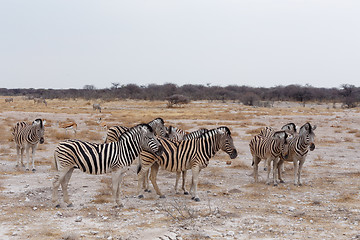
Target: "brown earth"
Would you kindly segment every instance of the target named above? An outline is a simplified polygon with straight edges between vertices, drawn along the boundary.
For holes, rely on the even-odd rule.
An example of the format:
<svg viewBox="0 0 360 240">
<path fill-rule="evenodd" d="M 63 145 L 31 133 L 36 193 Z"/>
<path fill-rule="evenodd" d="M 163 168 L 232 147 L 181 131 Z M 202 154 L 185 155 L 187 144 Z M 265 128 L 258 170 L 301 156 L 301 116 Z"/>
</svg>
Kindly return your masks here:
<svg viewBox="0 0 360 240">
<path fill-rule="evenodd" d="M 101 102 L 103 110 L 101 114 L 92 110 L 92 102 L 81 100 L 48 100 L 47 106 L 36 104 L 31 100 L 15 98 L 13 103 L 6 103 L 0 98 L 0 134 L 0 191 L 0 239 L 275 239 L 360 239 L 360 233 L 360 129 L 360 113 L 358 108 L 348 110 L 333 108 L 333 104 L 308 104 L 304 107 L 298 103 L 275 103 L 273 108 L 251 108 L 237 103 L 205 102 L 193 102 L 180 108 L 166 108 L 166 102 L 125 101 Z M 137 199 L 136 161 L 123 181 L 123 208 L 114 208 L 111 201 L 111 175 L 93 176 L 75 170 L 70 182 L 69 193 L 74 207 L 55 208 L 51 202 L 52 180 L 55 172 L 52 168 L 53 152 L 58 142 L 66 138 L 73 138 L 102 143 L 107 131 L 98 125 L 99 117 L 109 125 L 131 126 L 141 122 L 147 122 L 157 117 L 162 117 L 167 125 L 173 125 L 189 131 L 202 127 L 213 128 L 223 125 L 230 127 L 239 156 L 230 162 L 230 158 L 221 151 L 210 161 L 209 166 L 200 173 L 199 189 L 200 202 L 193 202 L 188 195 L 174 194 L 175 173 L 159 171 L 158 183 L 166 198 L 161 200 L 154 192 L 146 193 L 144 199 Z M 292 164 L 287 164 L 284 175 L 285 183 L 276 187 L 265 184 L 266 173 L 260 169 L 260 183 L 255 183 L 252 176 L 251 157 L 248 144 L 252 136 L 265 126 L 279 127 L 293 121 L 298 127 L 308 121 L 316 125 L 316 149 L 308 154 L 302 175 L 303 187 L 293 186 Z M 16 167 L 16 152 L 10 129 L 17 121 L 32 121 L 38 117 L 46 119 L 45 144 L 39 146 L 35 156 L 37 172 L 33 173 Z M 79 125 L 76 133 L 58 128 L 58 121 L 74 121 Z M 192 175 L 189 171 L 187 185 L 188 189 Z"/>
</svg>

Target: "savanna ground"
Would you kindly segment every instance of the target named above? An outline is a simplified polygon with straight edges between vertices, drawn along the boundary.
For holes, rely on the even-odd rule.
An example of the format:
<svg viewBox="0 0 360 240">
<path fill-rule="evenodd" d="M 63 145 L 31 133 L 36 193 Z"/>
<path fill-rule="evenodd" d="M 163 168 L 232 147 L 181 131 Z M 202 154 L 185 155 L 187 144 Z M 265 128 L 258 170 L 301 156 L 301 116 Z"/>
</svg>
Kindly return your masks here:
<svg viewBox="0 0 360 240">
<path fill-rule="evenodd" d="M 92 108 L 93 102 L 82 100 L 48 100 L 47 106 L 18 97 L 11 103 L 6 103 L 0 98 L 0 173 L 0 239 L 275 239 L 345 239 L 360 238 L 360 151 L 360 112 L 358 108 L 348 110 L 333 108 L 333 104 L 308 104 L 304 107 L 297 103 L 277 103 L 271 108 L 254 108 L 231 102 L 194 102 L 179 108 L 166 108 L 166 102 L 126 101 L 101 102 L 103 113 L 95 112 Z M 193 202 L 188 195 L 174 194 L 175 174 L 159 170 L 158 184 L 167 198 L 161 200 L 154 192 L 146 193 L 144 199 L 137 199 L 136 161 L 124 179 L 122 194 L 124 208 L 114 208 L 112 203 L 110 175 L 92 176 L 75 170 L 70 181 L 69 192 L 74 207 L 66 207 L 62 201 L 62 208 L 54 208 L 51 199 L 52 181 L 55 171 L 52 166 L 54 149 L 59 141 L 68 138 L 74 138 L 101 143 L 106 135 L 106 130 L 98 125 L 98 118 L 109 126 L 116 125 L 132 126 L 142 122 L 147 122 L 157 117 L 162 117 L 166 124 L 190 131 L 203 127 L 212 128 L 224 125 L 230 128 L 239 157 L 229 162 L 230 157 L 221 151 L 211 160 L 209 166 L 201 172 L 198 191 L 202 202 Z M 317 125 L 316 134 L 316 149 L 308 154 L 302 173 L 303 187 L 293 186 L 292 164 L 287 163 L 284 176 L 285 182 L 276 187 L 265 184 L 266 174 L 262 169 L 264 162 L 260 163 L 260 183 L 255 183 L 252 176 L 251 157 L 248 144 L 252 136 L 265 126 L 279 127 L 292 121 L 299 127 L 307 121 Z M 35 156 L 37 172 L 27 172 L 22 168 L 16 168 L 16 153 L 10 129 L 18 120 L 31 122 L 38 117 L 46 120 L 45 143 L 39 146 Z M 76 135 L 71 131 L 67 133 L 58 127 L 58 122 L 73 121 L 79 125 Z M 189 189 L 191 175 L 189 171 L 187 185 Z"/>
</svg>

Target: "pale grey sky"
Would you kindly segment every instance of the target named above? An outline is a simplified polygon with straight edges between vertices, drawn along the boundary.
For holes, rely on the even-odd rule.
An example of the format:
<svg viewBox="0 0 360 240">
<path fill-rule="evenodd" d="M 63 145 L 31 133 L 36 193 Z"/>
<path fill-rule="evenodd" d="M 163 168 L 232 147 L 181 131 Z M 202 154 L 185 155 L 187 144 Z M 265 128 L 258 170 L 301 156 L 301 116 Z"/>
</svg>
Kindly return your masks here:
<svg viewBox="0 0 360 240">
<path fill-rule="evenodd" d="M 159 0 L 129 1 L 113 0 L 100 1 L 84 0 L 61 1 L 57 0 L 0 0 L 0 88 L 80 88 L 88 84 L 101 88 L 111 87 L 112 82 L 123 84 L 134 83 L 139 85 L 173 83 L 180 85 L 186 84 L 241 85 L 268 87 L 293 84 L 309 84 L 316 87 L 338 87 L 345 83 L 360 86 L 360 1 L 356 0 L 215 0 L 183 0 L 179 1 Z"/>
</svg>

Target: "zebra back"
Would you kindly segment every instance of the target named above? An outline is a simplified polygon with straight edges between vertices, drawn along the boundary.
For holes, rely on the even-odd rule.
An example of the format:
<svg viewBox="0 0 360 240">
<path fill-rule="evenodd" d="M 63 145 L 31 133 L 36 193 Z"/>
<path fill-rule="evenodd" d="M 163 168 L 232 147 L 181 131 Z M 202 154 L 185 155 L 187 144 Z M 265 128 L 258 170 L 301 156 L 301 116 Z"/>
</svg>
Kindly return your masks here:
<svg viewBox="0 0 360 240">
<path fill-rule="evenodd" d="M 158 154 L 162 154 L 162 147 L 154 135 L 152 128 L 146 124 L 140 124 L 124 132 L 120 137 L 118 141 L 100 144 L 87 142 L 78 140 L 67 140 L 59 143 L 54 154 L 56 164 L 59 170 L 66 168 L 77 168 L 85 172 L 92 174 L 101 174 L 109 172 L 112 169 L 131 165 L 134 160 L 139 154 L 142 149 L 144 149 Z"/>
<path fill-rule="evenodd" d="M 20 122 L 17 122 L 13 128 L 12 126 L 12 135 L 14 136 L 23 128 L 29 124 L 23 121 Z"/>
<path fill-rule="evenodd" d="M 252 155 L 258 157 L 262 159 L 265 159 L 271 156 L 274 157 L 278 157 L 283 154 L 286 154 L 287 150 L 287 144 L 288 144 L 287 140 L 288 134 L 284 131 L 279 131 L 272 133 L 271 137 L 266 137 L 263 135 L 255 135 L 251 140 L 249 144 L 250 150 Z"/>
</svg>

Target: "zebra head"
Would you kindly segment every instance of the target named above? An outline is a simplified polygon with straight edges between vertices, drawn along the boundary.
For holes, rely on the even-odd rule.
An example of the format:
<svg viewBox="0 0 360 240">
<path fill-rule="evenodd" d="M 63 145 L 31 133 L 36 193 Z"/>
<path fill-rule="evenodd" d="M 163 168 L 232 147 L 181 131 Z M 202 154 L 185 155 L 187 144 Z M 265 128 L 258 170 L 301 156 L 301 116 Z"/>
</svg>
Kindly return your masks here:
<svg viewBox="0 0 360 240">
<path fill-rule="evenodd" d="M 296 129 L 296 125 L 293 123 L 289 123 L 285 125 L 280 129 L 282 130 L 289 134 L 294 136 L 295 135 L 297 130 Z"/>
<path fill-rule="evenodd" d="M 168 138 L 173 140 L 180 141 L 184 140 L 184 137 L 186 133 L 182 130 L 172 126 L 168 126 L 170 127 L 166 128 L 168 133 Z"/>
<path fill-rule="evenodd" d="M 310 146 L 310 151 L 313 151 L 315 148 L 315 143 L 314 145 L 315 138 L 315 134 L 313 131 L 316 129 L 317 125 L 311 126 L 311 124 L 307 122 L 300 128 L 299 135 L 303 136 L 304 138 L 304 144 L 308 146 Z"/>
<path fill-rule="evenodd" d="M 161 118 L 157 118 L 148 123 L 152 128 L 154 130 L 156 135 L 159 136 L 167 138 L 169 137 L 168 132 L 164 124 L 164 120 Z"/>
<path fill-rule="evenodd" d="M 44 121 L 41 119 L 37 119 L 35 120 L 34 120 L 32 125 L 35 127 L 36 135 L 39 139 L 40 144 L 43 144 L 44 142 L 44 129 L 45 131 L 44 127 L 45 121 Z"/>
<path fill-rule="evenodd" d="M 230 157 L 231 159 L 235 159 L 237 156 L 237 151 L 234 145 L 233 140 L 231 136 L 231 132 L 230 132 L 229 128 L 224 126 L 225 127 L 221 127 L 217 128 L 217 131 L 220 135 L 220 149 L 227 153 Z"/>
<path fill-rule="evenodd" d="M 140 142 L 140 147 L 144 150 L 150 151 L 159 156 L 163 153 L 164 149 L 163 147 L 157 139 L 154 134 L 154 132 L 151 126 L 147 124 L 140 124 L 141 137 Z"/>
<path fill-rule="evenodd" d="M 288 156 L 289 151 L 288 144 L 288 137 L 289 135 L 285 132 L 287 131 L 276 131 L 272 137 L 276 142 L 277 147 L 278 146 L 282 157 L 286 159 Z"/>
</svg>

